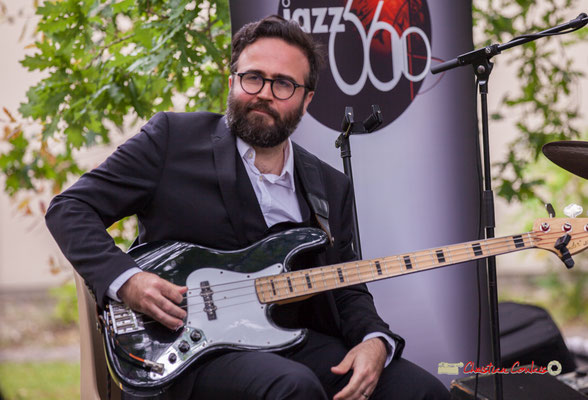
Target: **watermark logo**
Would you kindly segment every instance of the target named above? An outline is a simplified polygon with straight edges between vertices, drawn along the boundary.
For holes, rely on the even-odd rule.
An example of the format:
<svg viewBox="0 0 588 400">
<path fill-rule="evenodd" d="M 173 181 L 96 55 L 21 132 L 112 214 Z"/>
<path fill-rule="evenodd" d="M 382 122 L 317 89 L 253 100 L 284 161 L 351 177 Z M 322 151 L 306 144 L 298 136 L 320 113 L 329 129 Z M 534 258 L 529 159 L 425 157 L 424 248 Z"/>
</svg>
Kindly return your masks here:
<svg viewBox="0 0 588 400">
<path fill-rule="evenodd" d="M 311 33 L 315 39 L 323 44 L 328 54 L 328 67 L 320 73 L 320 90 L 316 92 L 308 111 L 316 120 L 333 129 L 339 130 L 344 106 L 353 106 L 359 116 L 369 113 L 371 104 L 380 104 L 385 118 L 384 125 L 391 123 L 407 109 L 413 101 L 429 71 L 432 59 L 431 46 L 431 20 L 426 0 L 280 0 L 278 13 L 286 19 L 297 21 L 305 31 Z"/>
<path fill-rule="evenodd" d="M 490 363 L 483 366 L 476 366 L 474 362 L 470 361 L 465 364 L 462 362 L 456 363 L 440 362 L 438 365 L 438 374 L 453 375 L 459 375 L 459 368 L 463 368 L 463 373 L 466 374 L 537 374 L 543 375 L 548 374 L 555 376 L 559 375 L 562 371 L 562 366 L 560 362 L 556 360 L 552 360 L 547 366 L 536 366 L 533 360 L 530 365 L 522 365 L 517 361 L 509 368 L 504 367 L 499 368 Z"/>
<path fill-rule="evenodd" d="M 547 366 L 548 373 L 553 376 L 555 376 L 559 375 L 562 371 L 562 366 L 560 362 L 555 360 L 552 360 Z"/>
<path fill-rule="evenodd" d="M 459 368 L 460 368 L 464 366 L 464 362 L 454 363 L 440 362 L 438 365 L 438 374 L 453 375 L 458 375 L 459 373 Z"/>
</svg>

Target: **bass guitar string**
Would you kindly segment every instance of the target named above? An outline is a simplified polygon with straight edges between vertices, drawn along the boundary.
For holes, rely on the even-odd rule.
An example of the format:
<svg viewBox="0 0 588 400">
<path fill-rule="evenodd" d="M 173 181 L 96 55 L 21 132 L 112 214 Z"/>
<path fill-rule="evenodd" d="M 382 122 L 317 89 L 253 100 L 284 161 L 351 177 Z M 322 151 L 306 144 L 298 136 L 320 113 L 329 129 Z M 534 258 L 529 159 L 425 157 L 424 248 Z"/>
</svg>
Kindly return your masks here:
<svg viewBox="0 0 588 400">
<path fill-rule="evenodd" d="M 252 290 L 248 293 L 230 296 L 225 296 L 219 299 L 214 299 L 215 304 L 236 298 L 246 296 L 257 296 L 256 291 L 250 289 L 255 289 L 255 286 L 250 284 L 256 280 L 254 279 L 234 281 L 222 284 L 223 285 L 242 283 L 249 283 L 249 285 L 236 288 L 227 289 L 212 293 L 214 294 L 222 292 L 231 292 L 235 290 Z M 508 238 L 508 246 L 505 247 L 505 240 L 496 240 L 490 245 L 486 246 L 487 250 L 499 251 L 505 248 L 511 248 L 512 238 Z M 283 276 L 276 274 L 274 283 L 276 292 L 280 292 L 280 290 L 290 290 L 286 287 L 287 283 Z M 216 311 L 229 307 L 233 307 L 238 305 L 252 303 L 259 303 L 256 297 L 255 300 L 217 307 Z M 203 301 L 179 306 L 183 309 L 193 308 L 195 309 L 200 306 L 207 304 Z M 373 262 L 358 262 L 357 269 L 373 269 Z M 470 247 L 466 252 L 465 249 L 456 250 L 451 252 L 457 259 L 456 252 L 460 255 L 467 254 L 471 254 L 472 251 Z M 205 309 L 195 311 L 191 311 L 189 315 L 205 314 Z M 392 261 L 383 261 L 386 263 L 394 262 L 402 268 L 402 263 L 397 260 Z M 190 296 L 184 295 L 186 300 L 196 297 L 201 297 L 200 294 Z M 426 257 L 427 261 L 431 259 L 429 254 L 421 254 L 420 257 Z M 268 293 L 262 288 L 260 292 L 261 295 Z M 415 261 L 419 256 L 418 255 L 411 258 Z M 417 262 L 415 262 L 415 270 L 418 270 Z M 143 323 L 151 323 L 156 321 L 152 320 Z M 134 313 L 141 316 L 145 314 Z M 401 255 L 391 257 L 403 257 Z M 211 288 L 216 285 L 210 285 Z M 215 286 L 222 286 L 220 284 Z"/>
<path fill-rule="evenodd" d="M 512 244 L 513 236 L 491 239 L 491 243 L 483 240 L 464 243 L 463 246 L 470 244 L 481 243 L 487 250 L 496 251 L 512 248 Z M 520 235 L 524 239 L 530 240 L 529 244 L 534 245 L 533 240 L 545 241 L 547 236 L 551 239 L 562 236 L 560 232 L 544 233 L 539 237 L 532 232 Z M 387 258 L 400 258 L 404 255 L 398 255 L 370 261 L 360 261 L 356 262 L 355 269 L 364 269 L 369 268 L 372 273 L 375 261 L 382 261 L 385 263 L 395 262 L 391 260 L 386 261 Z M 418 258 L 425 258 L 429 260 L 433 254 L 433 250 L 456 246 L 460 245 L 449 245 L 449 246 L 416 252 L 412 259 L 415 265 L 415 272 L 419 269 L 418 264 Z M 276 279 L 276 292 L 281 289 L 289 291 L 285 277 L 281 275 L 275 275 Z M 462 251 L 460 247 L 460 249 L 448 252 L 456 258 L 465 254 L 471 254 L 472 249 L 464 247 Z M 256 291 L 254 290 L 252 292 L 226 297 L 219 299 L 215 299 L 214 302 L 226 301 L 234 298 L 246 296 L 256 295 Z M 250 283 L 258 278 L 253 278 L 209 286 L 211 287 L 240 283 Z M 235 290 L 255 289 L 255 286 L 248 285 L 235 288 L 227 289 L 215 293 L 226 292 L 230 292 Z M 318 271 L 321 267 L 308 270 L 308 274 L 316 278 L 317 275 L 324 275 L 325 271 Z M 252 301 L 218 307 L 217 310 L 228 307 L 232 307 L 236 305 L 258 302 L 258 299 Z M 588 233 L 581 232 L 573 236 L 576 239 L 588 237 Z M 456 264 L 469 260 L 440 263 L 437 266 Z M 192 307 L 204 306 L 205 302 L 189 304 Z M 262 288 L 260 294 L 265 294 L 269 292 Z M 186 299 L 200 296 L 201 295 L 187 296 L 185 295 Z M 396 262 L 402 269 L 402 263 L 398 259 Z M 192 314 L 204 313 L 205 311 L 194 311 Z M 349 263 L 344 263 L 340 265 L 349 268 Z M 359 275 L 366 272 L 358 271 Z M 180 306 L 187 309 L 188 305 Z M 281 282 L 285 285 L 280 287 Z M 136 315 L 142 315 L 137 312 Z M 199 288 L 190 290 L 196 290 L 201 288 Z M 524 251 L 524 248 L 519 249 Z M 354 283 L 347 283 L 350 285 Z"/>
<path fill-rule="evenodd" d="M 242 272 L 240 273 L 244 275 L 247 274 L 247 278 L 240 280 L 228 282 L 214 284 L 209 286 L 211 288 L 232 284 L 240 282 L 250 282 L 250 275 L 255 274 L 260 271 L 250 273 Z M 422 252 L 431 251 L 435 250 L 454 246 L 465 245 L 472 243 L 476 243 L 478 241 L 473 241 L 460 244 L 447 245 L 447 246 L 428 249 L 415 252 L 415 253 Z M 512 236 L 507 236 L 507 237 L 488 239 L 491 240 L 499 240 L 501 239 L 506 240 L 512 240 Z M 202 289 L 199 287 L 195 287 L 193 288 L 189 288 L 189 290 L 195 290 Z M 520 235 L 528 235 L 532 232 L 528 232 Z M 411 255 L 410 254 L 402 254 L 397 256 Z M 217 269 L 221 274 L 224 270 Z M 383 257 L 385 258 L 396 257 L 396 256 Z M 480 241 L 483 245 L 485 240 Z M 363 262 L 370 260 L 359 260 Z M 344 265 L 347 263 L 341 263 L 340 265 Z M 306 271 L 311 271 L 311 269 L 307 269 Z M 292 272 L 300 272 L 298 271 L 289 271 Z M 227 270 L 230 272 L 235 272 L 233 271 Z M 329 267 L 335 266 L 334 264 Z M 374 260 L 380 260 L 379 258 Z M 316 269 L 321 268 L 317 267 Z M 279 274 L 275 276 L 279 276 Z"/>
<path fill-rule="evenodd" d="M 423 258 L 428 268 L 446 266 L 465 262 L 479 257 L 471 257 L 473 250 L 469 245 L 478 243 L 486 249 L 486 252 L 494 253 L 494 255 L 501 253 L 506 253 L 510 250 L 514 251 L 513 244 L 514 236 L 510 236 L 482 241 L 473 241 L 458 245 L 445 246 L 445 250 L 450 247 L 461 246 L 456 250 L 449 250 L 447 255 L 459 260 L 451 260 L 435 265 L 436 263 L 429 264 L 431 256 L 435 257 L 433 251 L 439 248 L 421 251 L 413 253 L 411 260 L 413 264 L 414 273 L 421 270 L 418 264 L 423 262 Z M 373 269 L 376 261 L 382 262 L 382 268 L 387 269 L 392 262 L 392 268 L 396 268 L 400 267 L 400 271 L 406 269 L 402 257 L 411 254 L 400 255 L 365 261 L 357 261 L 354 266 L 349 263 L 340 264 L 344 271 L 353 273 L 359 269 L 359 274 L 367 273 L 361 269 L 369 268 L 368 275 Z M 520 235 L 527 249 L 536 248 L 538 244 L 549 239 L 560 238 L 561 232 L 546 233 L 542 233 L 542 237 L 538 237 L 532 232 Z M 323 278 L 332 279 L 334 278 L 326 276 L 333 273 L 332 266 L 327 267 L 330 271 L 326 272 L 323 267 L 306 270 L 310 278 Z M 274 276 L 274 287 L 276 291 L 280 291 L 285 290 L 289 292 L 286 277 L 291 275 L 283 274 Z M 575 240 L 582 239 L 588 237 L 588 232 L 581 232 L 574 235 Z M 260 295 L 267 294 L 269 290 L 273 293 L 274 289 L 265 289 L 263 288 L 259 291 Z M 290 297 L 295 297 L 304 293 L 291 295 L 291 293 L 285 293 Z M 493 254 L 485 254 L 483 258 Z M 466 259 L 458 259 L 464 255 Z M 521 248 L 518 250 L 523 250 L 526 248 Z M 382 276 L 383 280 L 387 276 Z"/>
<path fill-rule="evenodd" d="M 142 321 L 144 326 L 148 324 L 156 323 L 160 324 L 159 322 L 154 320 L 149 316 L 145 314 L 133 311 L 132 311 L 136 316 L 142 320 L 146 318 L 147 320 L 146 321 Z M 217 308 L 217 310 L 230 308 L 231 307 L 239 306 L 241 305 L 253 303 L 259 303 L 257 299 L 254 300 L 248 301 L 247 301 L 235 304 L 225 305 Z M 206 312 L 204 310 L 200 310 L 198 311 L 194 311 L 189 314 L 191 315 L 202 314 Z M 187 308 L 187 306 L 181 306 L 181 308 Z M 186 319 L 188 318 L 187 316 Z"/>
<path fill-rule="evenodd" d="M 275 276 L 274 285 L 276 292 L 280 292 L 285 289 L 287 295 L 296 293 L 296 287 L 301 284 L 295 280 L 299 278 L 305 279 L 307 273 L 311 277 L 316 279 L 316 273 L 311 270 L 305 270 L 308 271 L 304 276 L 295 277 L 290 281 L 294 290 L 290 291 L 286 278 L 283 274 Z M 362 275 L 366 274 L 366 267 L 369 269 L 367 273 L 372 274 L 374 266 L 374 262 L 359 262 L 356 262 L 357 266 L 347 266 L 347 269 L 350 269 L 353 276 L 355 271 L 358 275 Z M 223 292 L 230 292 L 236 290 L 243 290 L 251 288 L 251 282 L 255 279 L 251 279 L 248 281 L 236 281 L 231 283 L 239 283 L 246 282 L 250 284 L 246 286 L 239 286 L 236 288 L 228 288 L 222 291 L 215 291 L 213 295 Z M 419 270 L 419 258 L 425 258 L 427 262 L 429 262 L 433 253 L 421 254 L 413 258 L 415 266 L 415 272 Z M 495 251 L 505 249 L 504 242 L 503 240 L 501 241 L 496 241 L 491 245 L 486 246 L 487 251 L 490 250 Z M 453 257 L 462 255 L 466 253 L 470 254 L 473 250 L 469 249 L 461 249 L 461 251 L 452 251 Z M 402 262 L 398 260 L 394 260 L 392 261 L 384 261 L 384 263 L 394 262 L 396 269 L 399 265 L 402 271 Z M 201 295 L 197 294 L 190 296 L 186 295 L 186 299 L 197 297 L 201 297 Z M 441 263 L 437 265 L 458 263 L 463 261 L 455 262 L 450 261 L 446 263 Z M 262 288 L 259 293 L 263 295 L 268 292 Z M 206 304 L 202 302 L 203 303 L 193 303 L 194 307 Z M 221 299 L 229 299 L 236 296 L 226 296 Z M 302 286 L 306 286 L 306 281 L 302 281 Z M 508 248 L 513 247 L 509 240 Z M 324 274 L 324 271 L 316 271 L 320 274 Z M 531 240 L 528 236 L 527 240 Z M 382 279 L 386 278 L 384 275 Z M 354 284 L 349 282 L 348 282 L 348 284 Z M 328 279 L 333 279 L 332 277 Z"/>
<path fill-rule="evenodd" d="M 276 289 L 285 289 L 289 291 L 287 280 L 288 275 L 291 279 L 292 286 L 300 286 L 300 280 L 302 280 L 302 286 L 306 286 L 306 274 L 312 280 L 318 277 L 322 278 L 324 274 L 334 274 L 335 271 L 324 272 L 325 268 L 331 269 L 337 265 L 330 266 L 316 267 L 311 269 L 288 272 L 284 274 L 273 275 Z M 404 266 L 402 259 L 403 255 L 399 255 L 370 260 L 362 260 L 353 262 L 338 264 L 345 270 L 351 269 L 352 271 L 369 269 L 369 272 L 373 271 L 375 260 L 387 264 L 393 263 L 397 266 Z M 212 294 L 231 292 L 237 290 L 242 290 L 250 287 L 252 281 L 254 281 L 259 278 L 251 278 L 207 286 L 211 289 L 220 286 L 233 285 L 241 283 L 246 283 L 247 285 L 229 288 L 220 291 L 214 290 Z M 512 247 L 512 237 L 505 240 L 501 238 L 497 238 L 492 244 L 483 244 L 487 251 L 500 251 L 504 249 L 508 249 Z M 415 254 L 410 258 L 413 264 L 413 269 L 418 270 L 419 268 L 418 264 L 424 261 L 430 262 L 436 248 L 429 251 L 425 250 L 420 252 L 415 252 L 420 254 Z M 460 247 L 459 249 L 448 251 L 445 258 L 458 258 L 463 256 L 472 254 L 472 247 Z M 449 261 L 442 263 L 438 263 L 438 266 L 455 264 L 468 261 L 468 259 L 457 261 Z M 185 298 L 201 297 L 200 293 L 191 295 L 185 294 Z M 197 288 L 187 289 L 190 291 L 198 291 L 202 288 Z M 360 275 L 366 273 L 365 271 L 360 271 Z M 260 278 L 269 278 L 272 276 L 265 276 Z M 386 265 L 381 265 L 384 270 Z"/>
<path fill-rule="evenodd" d="M 511 246 L 515 236 L 521 236 L 523 240 L 530 240 L 529 244 L 534 245 L 533 240 L 543 240 L 543 238 L 539 238 L 534 234 L 537 232 L 529 232 L 519 235 L 508 236 L 499 238 L 485 239 L 478 241 L 472 241 L 459 244 L 455 244 L 418 251 L 417 252 L 385 257 L 372 260 L 360 260 L 355 263 L 366 263 L 378 261 L 382 261 L 386 263 L 393 262 L 387 259 L 395 258 L 398 259 L 405 256 L 411 256 L 411 261 L 415 259 L 414 263 L 418 264 L 420 258 L 429 258 L 433 255 L 435 255 L 434 251 L 439 250 L 447 249 L 451 247 L 460 246 L 458 250 L 449 250 L 447 254 L 456 258 L 466 255 L 471 254 L 473 250 L 468 245 L 478 244 L 482 247 L 486 247 L 487 252 L 489 248 L 497 252 L 496 245 L 506 244 L 506 247 L 500 246 L 497 251 L 508 250 Z M 310 277 L 315 277 L 324 273 L 324 271 L 316 271 L 322 268 L 331 268 L 337 265 L 331 265 L 303 270 L 291 271 L 286 273 L 293 273 L 310 274 Z M 229 282 L 215 284 L 208 286 L 211 288 L 239 283 L 250 283 L 252 279 L 248 278 Z M 541 233 L 542 237 L 549 237 L 553 238 L 562 236 L 560 232 L 553 232 L 551 233 Z M 462 261 L 457 261 L 453 263 L 460 263 L 475 259 L 474 257 L 469 257 Z M 588 233 L 584 232 L 580 232 L 574 236 L 586 237 Z M 337 264 L 343 267 L 353 262 Z M 197 287 L 194 288 L 187 289 L 191 291 L 202 289 Z M 452 261 L 442 263 L 438 265 L 448 264 L 452 264 Z M 241 288 L 232 288 L 228 290 L 235 290 Z M 284 274 L 277 274 L 276 278 Z M 264 278 L 270 277 L 266 275 Z"/>
<path fill-rule="evenodd" d="M 334 280 L 336 287 L 340 287 L 373 280 L 364 278 L 365 275 L 374 277 L 375 261 L 380 261 L 382 270 L 392 269 L 395 272 L 408 271 L 403 259 L 404 255 L 398 255 L 398 256 L 386 257 L 365 262 L 360 261 L 346 265 L 342 268 L 342 272 L 348 281 L 343 285 L 337 284 L 339 277 L 330 267 L 328 272 L 322 271 L 317 271 L 319 278 L 331 280 Z M 466 245 L 476 243 L 476 241 L 462 245 L 458 250 L 451 250 L 447 252 L 449 260 L 441 263 L 431 262 L 431 258 L 435 256 L 434 249 L 413 253 L 410 259 L 412 266 L 411 272 L 416 272 L 437 267 L 447 266 L 462 263 L 477 258 L 471 256 L 473 249 Z M 280 299 L 284 299 L 304 295 L 305 293 L 296 294 L 289 292 L 289 288 L 286 280 L 284 276 L 278 275 L 274 278 L 274 288 L 268 288 L 269 285 L 263 285 L 259 292 L 262 297 L 266 294 L 273 293 L 273 290 L 279 292 Z M 485 252 L 499 252 L 512 249 L 511 237 L 506 240 L 496 240 L 490 243 L 484 243 Z M 528 236 L 526 245 L 533 245 L 533 240 Z M 381 279 L 391 278 L 395 275 L 390 276 L 382 275 Z M 317 274 L 310 273 L 310 278 L 317 278 Z M 466 255 L 464 259 L 459 258 Z M 490 256 L 487 253 L 484 257 Z M 385 272 L 389 274 L 390 270 Z M 283 291 L 287 294 L 284 296 Z"/>
<path fill-rule="evenodd" d="M 495 239 L 468 242 L 460 245 L 451 245 L 444 248 L 460 246 L 457 250 L 449 250 L 447 255 L 460 260 L 444 262 L 428 264 L 434 255 L 433 251 L 440 248 L 435 248 L 414 253 L 411 260 L 414 272 L 421 270 L 418 264 L 425 260 L 426 268 L 446 266 L 464 262 L 478 258 L 470 256 L 474 250 L 468 246 L 478 243 L 485 248 L 486 252 L 496 253 L 507 252 L 513 248 L 514 235 Z M 317 277 L 324 279 L 334 279 L 326 275 L 333 274 L 332 266 L 315 268 L 284 274 L 274 275 L 274 288 L 272 289 L 262 287 L 258 292 L 262 296 L 269 293 L 286 291 L 286 296 L 280 299 L 296 297 L 308 294 L 307 290 L 301 293 L 290 292 L 286 277 L 290 276 L 292 285 L 301 284 L 296 279 L 305 279 L 307 275 L 316 281 Z M 381 261 L 383 269 L 390 267 L 406 271 L 402 258 L 405 255 L 399 255 L 368 261 L 360 261 L 340 264 L 347 274 L 355 272 L 360 275 L 366 274 L 366 269 L 369 275 L 373 270 L 375 261 Z M 520 236 L 527 249 L 535 248 L 537 243 L 549 239 L 554 239 L 561 236 L 560 232 L 544 233 L 539 237 L 532 232 L 514 236 Z M 588 233 L 581 232 L 574 235 L 575 240 L 587 237 Z M 362 281 L 352 279 L 347 285 L 355 284 Z M 327 273 L 324 268 L 331 269 Z M 466 256 L 463 260 L 458 258 Z M 298 274 L 305 274 L 297 277 Z M 486 253 L 485 257 L 490 256 Z M 383 275 L 382 279 L 387 278 Z"/>
</svg>

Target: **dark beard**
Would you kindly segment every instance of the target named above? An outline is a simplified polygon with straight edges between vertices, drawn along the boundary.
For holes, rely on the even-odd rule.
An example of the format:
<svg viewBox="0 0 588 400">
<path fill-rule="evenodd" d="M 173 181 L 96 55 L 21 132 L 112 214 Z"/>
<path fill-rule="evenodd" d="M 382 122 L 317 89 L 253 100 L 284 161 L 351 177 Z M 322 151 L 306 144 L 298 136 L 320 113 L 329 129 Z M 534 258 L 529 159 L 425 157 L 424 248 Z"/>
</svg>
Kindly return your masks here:
<svg viewBox="0 0 588 400">
<path fill-rule="evenodd" d="M 295 130 L 303 114 L 303 102 L 302 100 L 299 107 L 283 117 L 283 118 L 264 101 L 252 102 L 243 102 L 236 99 L 230 91 L 227 102 L 227 110 L 226 114 L 227 124 L 232 133 L 250 145 L 265 148 L 274 147 L 285 141 Z M 264 116 L 251 113 L 251 110 L 258 110 L 263 111 L 270 115 L 274 120 L 274 124 L 270 126 L 266 124 Z"/>
</svg>

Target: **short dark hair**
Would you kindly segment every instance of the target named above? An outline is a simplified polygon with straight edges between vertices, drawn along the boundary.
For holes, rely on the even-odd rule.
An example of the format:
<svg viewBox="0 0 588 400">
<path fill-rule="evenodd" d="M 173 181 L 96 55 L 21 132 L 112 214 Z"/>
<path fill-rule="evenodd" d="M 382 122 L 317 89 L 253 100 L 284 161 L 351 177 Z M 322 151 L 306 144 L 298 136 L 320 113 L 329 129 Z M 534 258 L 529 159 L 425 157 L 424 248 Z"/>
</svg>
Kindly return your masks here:
<svg viewBox="0 0 588 400">
<path fill-rule="evenodd" d="M 294 21 L 289 21 L 277 15 L 272 15 L 262 19 L 262 20 L 244 25 L 234 36 L 232 42 L 231 65 L 230 64 L 231 73 L 236 73 L 237 63 L 241 53 L 246 47 L 254 43 L 257 39 L 264 38 L 278 38 L 301 49 L 305 54 L 309 63 L 310 71 L 305 83 L 309 90 L 314 91 L 316 87 L 318 80 L 319 69 L 322 67 L 324 58 L 321 44 L 313 40 L 311 35 L 303 31 L 298 23 Z"/>
</svg>

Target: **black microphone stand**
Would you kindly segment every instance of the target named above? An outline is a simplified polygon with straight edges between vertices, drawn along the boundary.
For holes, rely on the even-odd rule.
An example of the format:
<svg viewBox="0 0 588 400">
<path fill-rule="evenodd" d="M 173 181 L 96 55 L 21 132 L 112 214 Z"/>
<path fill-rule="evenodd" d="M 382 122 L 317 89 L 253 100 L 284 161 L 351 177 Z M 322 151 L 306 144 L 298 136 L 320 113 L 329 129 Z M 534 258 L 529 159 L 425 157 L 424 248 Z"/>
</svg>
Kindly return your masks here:
<svg viewBox="0 0 588 400">
<path fill-rule="evenodd" d="M 345 112 L 341 127 L 342 132 L 335 142 L 336 148 L 341 148 L 341 157 L 343 161 L 344 172 L 350 179 L 353 192 L 353 213 L 352 228 L 354 236 L 353 239 L 353 247 L 359 259 L 362 259 L 361 243 L 359 233 L 357 209 L 356 205 L 353 176 L 351 162 L 351 150 L 349 138 L 350 134 L 363 134 L 372 132 L 383 123 L 381 111 L 378 105 L 372 105 L 372 113 L 363 122 L 355 122 L 354 117 L 353 108 L 349 106 L 345 107 Z"/>
<path fill-rule="evenodd" d="M 477 79 L 481 101 L 482 127 L 484 162 L 484 190 L 482 195 L 484 223 L 486 232 L 486 238 L 494 238 L 495 216 L 492 186 L 490 157 L 489 150 L 488 119 L 487 99 L 488 91 L 488 83 L 493 66 L 491 58 L 505 50 L 543 37 L 568 33 L 579 29 L 588 24 L 588 14 L 582 13 L 576 18 L 568 22 L 538 33 L 520 36 L 505 44 L 497 45 L 495 44 L 463 54 L 451 60 L 432 67 L 430 71 L 434 74 L 461 66 L 472 65 Z M 489 298 L 492 353 L 494 365 L 498 368 L 502 367 L 500 352 L 500 337 L 499 328 L 496 265 L 495 256 L 487 257 L 487 267 Z M 496 400 L 503 400 L 502 374 L 494 374 L 494 392 Z"/>
</svg>

